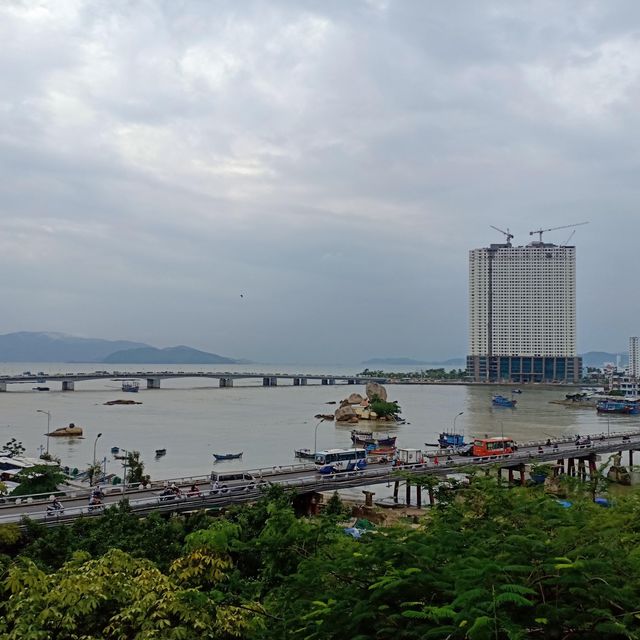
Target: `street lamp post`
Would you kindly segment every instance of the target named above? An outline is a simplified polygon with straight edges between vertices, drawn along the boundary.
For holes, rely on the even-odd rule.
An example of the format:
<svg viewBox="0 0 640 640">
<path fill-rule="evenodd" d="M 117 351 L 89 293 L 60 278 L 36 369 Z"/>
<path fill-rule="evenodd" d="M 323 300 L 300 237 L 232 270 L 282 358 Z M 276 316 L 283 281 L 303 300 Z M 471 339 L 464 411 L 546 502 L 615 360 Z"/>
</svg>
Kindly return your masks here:
<svg viewBox="0 0 640 640">
<path fill-rule="evenodd" d="M 47 415 L 47 430 L 46 453 L 48 457 L 49 451 L 49 442 L 50 424 L 51 414 L 49 411 L 43 410 L 36 410 L 36 412 L 42 413 Z"/>
<path fill-rule="evenodd" d="M 125 450 L 127 449 L 120 448 L 120 450 L 124 452 L 125 456 L 123 463 L 123 470 L 124 472 L 122 484 L 122 493 L 124 494 L 126 490 L 127 474 L 127 464 L 129 451 Z"/>
<path fill-rule="evenodd" d="M 324 418 L 323 418 L 315 425 L 314 434 L 314 459 L 315 457 L 316 452 L 317 454 L 317 430 L 319 425 L 323 422 L 324 422 Z"/>
<path fill-rule="evenodd" d="M 453 431 L 454 435 L 456 432 L 456 422 L 457 418 L 464 414 L 463 410 L 462 412 L 461 410 L 453 419 Z"/>
<path fill-rule="evenodd" d="M 91 477 L 91 484 L 93 484 L 93 473 L 95 473 L 96 461 L 96 447 L 98 439 L 102 436 L 102 432 L 98 433 L 94 441 L 93 452 L 92 468 L 93 470 Z"/>
</svg>

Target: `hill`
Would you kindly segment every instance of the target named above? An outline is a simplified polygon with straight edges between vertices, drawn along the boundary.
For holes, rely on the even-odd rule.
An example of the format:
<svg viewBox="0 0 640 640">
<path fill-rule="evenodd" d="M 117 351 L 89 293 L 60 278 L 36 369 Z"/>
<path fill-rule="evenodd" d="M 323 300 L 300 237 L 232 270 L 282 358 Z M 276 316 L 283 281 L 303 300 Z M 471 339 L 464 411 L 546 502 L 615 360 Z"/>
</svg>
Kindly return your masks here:
<svg viewBox="0 0 640 640">
<path fill-rule="evenodd" d="M 179 346 L 160 349 L 152 347 L 146 347 L 122 350 L 112 353 L 103 359 L 102 362 L 113 364 L 238 364 L 240 361 L 215 354 L 206 352 L 181 345 Z"/>
<path fill-rule="evenodd" d="M 144 343 L 122 340 L 107 340 L 76 337 L 61 333 L 49 332 L 17 332 L 0 335 L 0 362 L 32 362 L 36 363 L 51 362 L 100 362 L 107 356 L 115 351 L 126 349 L 148 347 Z"/>
</svg>

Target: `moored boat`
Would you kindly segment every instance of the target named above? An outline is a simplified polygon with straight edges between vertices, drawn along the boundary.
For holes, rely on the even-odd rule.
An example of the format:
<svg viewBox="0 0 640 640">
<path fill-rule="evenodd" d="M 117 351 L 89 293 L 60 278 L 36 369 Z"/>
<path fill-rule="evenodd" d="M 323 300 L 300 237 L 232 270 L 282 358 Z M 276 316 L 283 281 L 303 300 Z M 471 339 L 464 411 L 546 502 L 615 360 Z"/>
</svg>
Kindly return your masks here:
<svg viewBox="0 0 640 640">
<path fill-rule="evenodd" d="M 426 446 L 436 446 L 440 448 L 445 449 L 452 447 L 454 449 L 465 446 L 464 438 L 464 434 L 453 432 L 444 431 L 439 434 L 438 443 L 425 443 Z"/>
<path fill-rule="evenodd" d="M 46 435 L 51 437 L 74 436 L 83 436 L 83 431 L 82 427 L 75 426 L 75 423 L 70 423 L 68 427 L 62 427 L 48 433 Z"/>
<path fill-rule="evenodd" d="M 163 449 L 156 449 L 155 452 L 155 456 L 157 457 L 161 457 L 165 455 L 166 455 L 167 451 L 166 448 L 161 448 Z"/>
<path fill-rule="evenodd" d="M 616 414 L 635 415 L 640 413 L 640 404 L 637 399 L 632 400 L 620 398 L 621 399 L 613 399 L 612 398 L 597 401 L 596 408 L 597 413 Z"/>
<path fill-rule="evenodd" d="M 139 382 L 136 380 L 124 380 L 122 383 L 122 392 L 128 392 L 137 393 L 139 390 Z"/>
<path fill-rule="evenodd" d="M 238 459 L 242 457 L 243 453 L 244 452 L 238 452 L 240 453 L 212 454 L 216 461 L 228 460 L 233 459 Z"/>
<path fill-rule="evenodd" d="M 355 430 L 351 430 L 351 439 L 354 445 L 367 447 L 372 446 L 375 448 L 382 448 L 395 447 L 396 445 L 397 436 L 391 436 L 387 435 L 383 437 L 376 437 L 379 435 L 372 432 Z"/>
<path fill-rule="evenodd" d="M 298 449 L 294 451 L 294 454 L 296 458 L 305 459 L 314 459 L 315 457 L 315 453 L 309 449 L 305 448 L 306 449 Z"/>
<path fill-rule="evenodd" d="M 513 408 L 517 405 L 517 400 L 508 398 L 504 396 L 496 394 L 492 396 L 492 404 L 495 406 L 499 406 L 504 407 Z"/>
</svg>

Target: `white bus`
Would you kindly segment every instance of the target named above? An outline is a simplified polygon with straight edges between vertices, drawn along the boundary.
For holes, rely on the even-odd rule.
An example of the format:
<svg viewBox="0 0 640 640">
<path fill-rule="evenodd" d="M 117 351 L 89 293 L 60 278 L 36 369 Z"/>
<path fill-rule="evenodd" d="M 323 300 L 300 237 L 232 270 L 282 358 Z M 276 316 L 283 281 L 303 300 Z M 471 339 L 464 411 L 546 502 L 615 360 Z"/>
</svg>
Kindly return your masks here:
<svg viewBox="0 0 640 640">
<path fill-rule="evenodd" d="M 341 463 L 347 464 L 350 462 L 356 463 L 361 460 L 366 460 L 366 450 L 363 448 L 353 448 L 351 449 L 332 449 L 316 452 L 315 457 L 315 464 L 319 465 L 323 465 Z"/>
</svg>

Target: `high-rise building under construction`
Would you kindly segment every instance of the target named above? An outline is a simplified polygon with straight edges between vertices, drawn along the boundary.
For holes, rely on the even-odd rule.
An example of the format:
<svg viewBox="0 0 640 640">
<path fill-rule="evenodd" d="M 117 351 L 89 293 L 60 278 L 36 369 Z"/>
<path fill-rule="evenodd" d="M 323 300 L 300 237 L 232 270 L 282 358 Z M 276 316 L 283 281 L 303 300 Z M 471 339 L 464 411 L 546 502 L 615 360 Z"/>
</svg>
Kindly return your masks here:
<svg viewBox="0 0 640 640">
<path fill-rule="evenodd" d="M 575 383 L 579 381 L 581 373 L 581 360 L 576 353 L 576 285 L 575 246 L 563 246 L 537 241 L 525 246 L 511 246 L 509 233 L 506 244 L 492 244 L 488 248 L 472 249 L 469 254 L 469 354 L 467 358 L 467 372 L 475 381 L 528 383 L 553 382 Z"/>
</svg>

